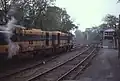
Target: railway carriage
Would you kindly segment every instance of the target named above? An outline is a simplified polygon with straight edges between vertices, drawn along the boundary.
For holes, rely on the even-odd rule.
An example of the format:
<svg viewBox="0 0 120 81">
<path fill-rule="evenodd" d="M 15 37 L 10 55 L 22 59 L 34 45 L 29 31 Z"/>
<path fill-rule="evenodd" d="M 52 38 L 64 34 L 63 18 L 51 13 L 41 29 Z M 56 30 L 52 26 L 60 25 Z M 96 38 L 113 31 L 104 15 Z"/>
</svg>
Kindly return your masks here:
<svg viewBox="0 0 120 81">
<path fill-rule="evenodd" d="M 31 57 L 38 55 L 51 55 L 52 53 L 56 53 L 66 51 L 71 49 L 73 45 L 72 42 L 72 34 L 60 32 L 61 31 L 43 31 L 39 29 L 35 29 L 31 28 L 32 29 L 27 29 L 24 27 L 16 27 L 11 38 L 10 38 L 13 43 L 18 46 L 19 46 L 19 48 L 17 52 L 15 52 L 17 53 L 10 56 L 13 57 L 21 57 L 19 58 L 24 57 L 28 56 L 26 57 L 33 56 Z M 0 57 L 1 57 L 0 59 L 4 57 L 4 59 L 8 59 L 9 53 L 10 55 L 9 51 L 10 47 L 7 41 L 5 40 L 6 38 L 4 34 L 0 32 Z"/>
</svg>

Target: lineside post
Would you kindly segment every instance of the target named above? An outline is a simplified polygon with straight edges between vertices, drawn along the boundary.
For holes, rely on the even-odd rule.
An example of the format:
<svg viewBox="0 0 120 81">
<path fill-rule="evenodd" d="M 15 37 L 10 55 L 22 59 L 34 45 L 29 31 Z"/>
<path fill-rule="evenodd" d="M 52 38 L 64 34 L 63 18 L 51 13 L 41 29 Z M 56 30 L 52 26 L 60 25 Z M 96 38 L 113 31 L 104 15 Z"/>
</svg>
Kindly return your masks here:
<svg viewBox="0 0 120 81">
<path fill-rule="evenodd" d="M 119 18 L 118 31 L 118 58 L 120 58 L 120 16 L 119 14 Z"/>
</svg>

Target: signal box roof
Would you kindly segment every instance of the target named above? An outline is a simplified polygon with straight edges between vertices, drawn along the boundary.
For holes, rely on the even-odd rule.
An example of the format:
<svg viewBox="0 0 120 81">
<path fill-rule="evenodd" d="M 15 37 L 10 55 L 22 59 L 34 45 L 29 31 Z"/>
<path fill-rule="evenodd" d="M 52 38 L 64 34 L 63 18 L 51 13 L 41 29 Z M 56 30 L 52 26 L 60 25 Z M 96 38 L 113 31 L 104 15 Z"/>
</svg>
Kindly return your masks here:
<svg viewBox="0 0 120 81">
<path fill-rule="evenodd" d="M 103 32 L 114 32 L 115 30 L 111 28 L 112 29 L 108 29 Z"/>
</svg>

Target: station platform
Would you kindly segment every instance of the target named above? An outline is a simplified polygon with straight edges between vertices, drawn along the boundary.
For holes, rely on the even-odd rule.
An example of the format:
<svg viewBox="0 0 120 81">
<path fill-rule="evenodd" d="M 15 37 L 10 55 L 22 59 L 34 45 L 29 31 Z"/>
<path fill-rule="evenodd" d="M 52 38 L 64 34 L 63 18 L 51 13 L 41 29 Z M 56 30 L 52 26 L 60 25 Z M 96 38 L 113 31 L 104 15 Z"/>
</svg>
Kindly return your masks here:
<svg viewBox="0 0 120 81">
<path fill-rule="evenodd" d="M 82 75 L 81 73 L 81 76 L 77 78 L 78 79 L 74 81 L 120 81 L 120 75 L 119 77 L 120 73 L 120 62 L 119 64 L 120 60 L 118 58 L 118 51 L 113 49 L 109 49 L 101 48 L 100 51 L 96 57 L 97 58 L 94 58 L 91 64 L 83 73 Z"/>
</svg>

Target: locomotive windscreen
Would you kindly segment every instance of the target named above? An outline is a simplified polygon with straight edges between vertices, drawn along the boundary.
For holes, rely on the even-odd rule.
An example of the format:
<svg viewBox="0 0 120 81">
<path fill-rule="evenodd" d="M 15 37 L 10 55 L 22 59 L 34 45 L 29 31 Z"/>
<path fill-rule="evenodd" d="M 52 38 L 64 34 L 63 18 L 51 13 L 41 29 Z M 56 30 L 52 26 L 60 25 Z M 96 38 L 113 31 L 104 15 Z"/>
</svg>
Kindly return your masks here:
<svg viewBox="0 0 120 81">
<path fill-rule="evenodd" d="M 6 41 L 5 32 L 0 31 L 0 45 L 7 45 L 9 43 Z"/>
</svg>

